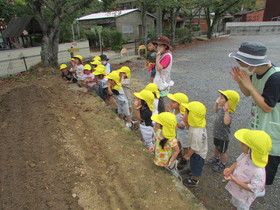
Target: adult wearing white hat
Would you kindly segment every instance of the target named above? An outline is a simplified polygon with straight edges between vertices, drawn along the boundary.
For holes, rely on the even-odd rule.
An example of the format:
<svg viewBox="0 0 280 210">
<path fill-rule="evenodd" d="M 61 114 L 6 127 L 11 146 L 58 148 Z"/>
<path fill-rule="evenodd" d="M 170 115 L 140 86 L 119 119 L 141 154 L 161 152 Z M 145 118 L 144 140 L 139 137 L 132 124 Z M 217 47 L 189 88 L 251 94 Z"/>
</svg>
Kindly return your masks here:
<svg viewBox="0 0 280 210">
<path fill-rule="evenodd" d="M 266 168 L 266 185 L 272 185 L 280 162 L 280 68 L 272 65 L 266 54 L 267 49 L 263 44 L 251 42 L 243 42 L 238 51 L 229 54 L 229 57 L 235 58 L 240 66 L 241 67 L 233 67 L 230 73 L 239 86 L 244 95 L 252 97 L 252 107 L 251 111 L 252 115 L 249 128 L 257 130 L 264 130 L 272 137 L 272 149 L 269 154 L 269 159 Z"/>
</svg>

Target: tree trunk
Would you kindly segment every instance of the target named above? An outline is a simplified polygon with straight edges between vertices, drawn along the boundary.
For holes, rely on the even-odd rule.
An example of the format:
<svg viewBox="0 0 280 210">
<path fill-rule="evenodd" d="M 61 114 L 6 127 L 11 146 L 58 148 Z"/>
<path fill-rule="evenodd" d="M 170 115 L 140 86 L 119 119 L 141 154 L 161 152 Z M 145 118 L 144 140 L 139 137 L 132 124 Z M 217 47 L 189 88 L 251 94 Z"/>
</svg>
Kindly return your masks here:
<svg viewBox="0 0 280 210">
<path fill-rule="evenodd" d="M 171 45 L 175 46 L 176 31 L 177 17 L 179 13 L 180 8 L 173 8 L 170 10 L 171 24 Z"/>
<path fill-rule="evenodd" d="M 60 20 L 58 19 L 54 21 L 52 27 L 41 27 L 45 29 L 46 29 L 43 33 L 42 45 L 41 52 L 41 59 L 42 61 L 45 66 L 57 67 L 58 65 L 58 56 L 59 36 L 59 30 Z"/>
<path fill-rule="evenodd" d="M 157 6 L 156 17 L 156 27 L 157 37 L 160 37 L 162 34 L 162 12 L 160 8 L 158 7 Z"/>
<path fill-rule="evenodd" d="M 141 38 L 144 42 L 145 45 L 147 42 L 147 35 L 148 37 L 147 28 L 147 10 L 146 6 L 144 2 L 142 2 L 141 5 L 141 11 L 142 27 L 142 31 Z"/>
</svg>

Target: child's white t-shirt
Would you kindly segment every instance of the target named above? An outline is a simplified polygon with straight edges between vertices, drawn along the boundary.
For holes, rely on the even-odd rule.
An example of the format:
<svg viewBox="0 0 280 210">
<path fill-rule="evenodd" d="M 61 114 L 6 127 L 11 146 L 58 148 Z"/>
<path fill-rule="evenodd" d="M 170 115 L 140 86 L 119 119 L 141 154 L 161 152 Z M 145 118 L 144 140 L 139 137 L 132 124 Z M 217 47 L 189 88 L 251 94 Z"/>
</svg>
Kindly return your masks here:
<svg viewBox="0 0 280 210">
<path fill-rule="evenodd" d="M 107 84 L 108 78 L 104 78 L 99 80 L 98 81 L 99 88 L 100 87 L 103 89 L 108 87 Z"/>
<path fill-rule="evenodd" d="M 157 98 L 155 98 L 153 103 L 154 111 L 153 109 L 152 114 L 158 114 L 158 107 L 159 99 Z"/>
<path fill-rule="evenodd" d="M 188 133 L 188 142 L 190 146 L 190 148 L 196 151 L 195 153 L 199 155 L 204 159 L 206 158 L 208 150 L 207 135 L 207 133 L 206 128 L 199 128 L 190 126 Z"/>
<path fill-rule="evenodd" d="M 79 80 L 83 80 L 84 72 L 83 74 L 84 67 L 81 63 L 80 65 L 77 65 L 75 71 L 76 71 L 77 79 Z"/>
</svg>

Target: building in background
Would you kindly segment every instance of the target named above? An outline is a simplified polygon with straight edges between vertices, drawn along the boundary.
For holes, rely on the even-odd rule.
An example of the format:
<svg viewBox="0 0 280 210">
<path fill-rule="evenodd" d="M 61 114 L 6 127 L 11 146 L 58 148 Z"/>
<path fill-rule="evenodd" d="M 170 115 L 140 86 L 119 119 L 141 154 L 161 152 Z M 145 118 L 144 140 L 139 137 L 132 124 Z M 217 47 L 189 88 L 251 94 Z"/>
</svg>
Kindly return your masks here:
<svg viewBox="0 0 280 210">
<path fill-rule="evenodd" d="M 21 48 L 32 47 L 40 45 L 42 37 L 42 31 L 40 25 L 36 19 L 34 17 L 30 16 L 25 16 L 27 17 L 17 17 L 12 19 L 9 23 L 6 29 L 3 31 L 2 36 L 6 41 L 9 48 Z"/>
<path fill-rule="evenodd" d="M 266 0 L 264 16 L 263 21 L 280 21 L 280 0 Z"/>
<path fill-rule="evenodd" d="M 107 12 L 103 12 L 95 13 L 81 17 L 75 20 L 78 21 L 79 25 L 86 29 L 90 30 L 94 26 L 101 26 L 104 28 L 112 30 L 118 30 L 122 32 L 123 38 L 130 40 L 139 40 L 142 32 L 143 24 L 142 26 L 141 11 L 137 8 L 135 9 L 121 10 L 117 11 Z M 147 12 L 147 29 L 155 29 L 155 17 Z"/>
</svg>

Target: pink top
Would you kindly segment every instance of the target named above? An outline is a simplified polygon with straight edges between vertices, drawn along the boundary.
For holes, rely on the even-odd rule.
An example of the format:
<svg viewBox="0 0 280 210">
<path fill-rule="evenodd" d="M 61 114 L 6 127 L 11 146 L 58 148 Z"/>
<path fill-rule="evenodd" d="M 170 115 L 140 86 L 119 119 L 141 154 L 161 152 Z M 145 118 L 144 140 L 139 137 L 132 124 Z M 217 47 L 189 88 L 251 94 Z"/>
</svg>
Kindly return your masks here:
<svg viewBox="0 0 280 210">
<path fill-rule="evenodd" d="M 232 196 L 241 202 L 244 203 L 251 205 L 253 201 L 254 201 L 256 197 L 256 193 L 260 192 L 264 190 L 265 184 L 266 175 L 265 168 L 260 168 L 254 165 L 251 159 L 249 154 L 242 153 L 237 159 L 237 165 L 233 173 L 233 177 L 234 176 L 240 181 L 246 183 L 251 191 L 248 191 L 244 189 L 243 188 L 232 181 L 229 181 L 225 188 L 227 189 Z"/>
<path fill-rule="evenodd" d="M 169 65 L 171 60 L 171 56 L 170 55 L 166 55 L 162 58 L 164 59 L 161 59 L 159 63 L 163 66 L 163 68 L 164 70 L 167 66 L 168 68 L 168 64 Z M 172 53 L 170 51 L 167 53 Z"/>
</svg>

